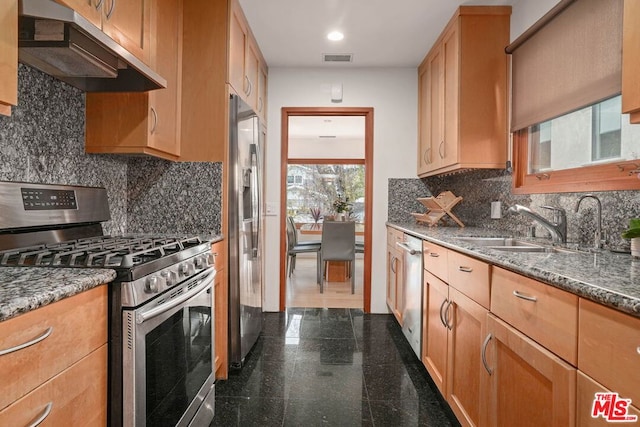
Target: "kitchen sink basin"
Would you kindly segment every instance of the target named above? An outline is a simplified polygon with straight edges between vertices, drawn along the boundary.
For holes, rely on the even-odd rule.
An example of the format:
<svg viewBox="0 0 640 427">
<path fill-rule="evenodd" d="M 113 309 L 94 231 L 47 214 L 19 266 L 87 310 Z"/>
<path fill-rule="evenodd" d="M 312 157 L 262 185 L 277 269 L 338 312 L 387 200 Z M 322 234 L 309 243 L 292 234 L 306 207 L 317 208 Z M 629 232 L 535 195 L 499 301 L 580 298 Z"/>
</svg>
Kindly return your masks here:
<svg viewBox="0 0 640 427">
<path fill-rule="evenodd" d="M 542 246 L 526 241 L 521 240 L 510 237 L 461 237 L 457 239 L 469 243 L 476 246 L 480 246 L 487 247 L 485 246 L 496 247 L 512 247 L 520 247 L 541 248 Z"/>
<path fill-rule="evenodd" d="M 506 252 L 521 253 L 576 253 L 577 251 L 564 248 L 547 246 L 541 245 L 527 241 L 509 237 L 460 237 L 459 240 L 478 246 Z"/>
</svg>

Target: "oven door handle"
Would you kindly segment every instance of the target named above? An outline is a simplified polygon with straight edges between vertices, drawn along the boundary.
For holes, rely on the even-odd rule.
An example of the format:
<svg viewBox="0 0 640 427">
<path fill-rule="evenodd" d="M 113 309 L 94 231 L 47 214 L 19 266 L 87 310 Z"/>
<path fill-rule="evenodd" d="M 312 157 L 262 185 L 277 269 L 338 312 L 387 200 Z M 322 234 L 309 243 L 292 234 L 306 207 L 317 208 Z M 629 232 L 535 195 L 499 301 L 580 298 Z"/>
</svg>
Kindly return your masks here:
<svg viewBox="0 0 640 427">
<path fill-rule="evenodd" d="M 207 273 L 205 277 L 197 280 L 203 283 L 201 283 L 187 292 L 169 301 L 168 302 L 143 313 L 139 313 L 136 317 L 136 323 L 141 324 L 150 319 L 160 315 L 166 312 L 188 300 L 198 295 L 211 285 L 214 277 L 216 273 L 215 269 L 211 268 L 209 273 Z"/>
</svg>

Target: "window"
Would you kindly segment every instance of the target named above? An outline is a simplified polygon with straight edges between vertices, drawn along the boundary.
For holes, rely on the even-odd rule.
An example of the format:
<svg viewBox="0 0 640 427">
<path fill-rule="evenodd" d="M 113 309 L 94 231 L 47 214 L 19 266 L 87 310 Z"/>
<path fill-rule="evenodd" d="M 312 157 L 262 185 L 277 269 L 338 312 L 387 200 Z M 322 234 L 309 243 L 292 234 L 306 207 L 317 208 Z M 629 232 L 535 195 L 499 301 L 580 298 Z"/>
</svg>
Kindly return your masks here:
<svg viewBox="0 0 640 427">
<path fill-rule="evenodd" d="M 531 127 L 530 134 L 531 143 L 530 146 L 531 151 L 530 154 L 530 173 L 539 172 L 550 168 L 551 144 L 551 121 L 547 121 Z"/>
<path fill-rule="evenodd" d="M 592 111 L 592 122 L 593 126 L 592 139 L 592 152 L 591 161 L 597 161 L 611 159 L 620 158 L 621 154 L 622 135 L 621 132 L 621 98 L 620 96 L 607 100 L 593 106 Z"/>
</svg>

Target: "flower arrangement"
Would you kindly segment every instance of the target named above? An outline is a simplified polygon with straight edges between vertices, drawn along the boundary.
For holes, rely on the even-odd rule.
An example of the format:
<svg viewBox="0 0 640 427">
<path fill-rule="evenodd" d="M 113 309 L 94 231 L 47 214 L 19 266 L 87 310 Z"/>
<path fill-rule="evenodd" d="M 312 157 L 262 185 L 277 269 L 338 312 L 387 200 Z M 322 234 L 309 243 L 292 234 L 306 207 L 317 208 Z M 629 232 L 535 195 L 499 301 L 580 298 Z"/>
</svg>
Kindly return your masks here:
<svg viewBox="0 0 640 427">
<path fill-rule="evenodd" d="M 333 203 L 333 207 L 337 213 L 349 212 L 350 211 L 352 207 L 351 203 L 349 203 L 349 198 L 342 199 L 342 196 L 338 196 L 338 197 Z"/>
<path fill-rule="evenodd" d="M 321 216 L 321 209 L 318 207 L 314 207 L 316 208 L 310 208 L 310 213 L 315 223 L 319 223 L 318 222 Z"/>
</svg>

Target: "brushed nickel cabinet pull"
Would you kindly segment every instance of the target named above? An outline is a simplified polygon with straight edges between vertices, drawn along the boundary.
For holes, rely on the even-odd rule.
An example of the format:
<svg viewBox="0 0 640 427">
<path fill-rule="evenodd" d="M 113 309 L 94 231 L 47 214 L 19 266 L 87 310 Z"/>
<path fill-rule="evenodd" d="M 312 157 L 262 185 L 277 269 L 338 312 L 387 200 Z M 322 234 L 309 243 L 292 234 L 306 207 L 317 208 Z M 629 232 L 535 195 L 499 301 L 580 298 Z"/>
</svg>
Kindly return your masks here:
<svg viewBox="0 0 640 427">
<path fill-rule="evenodd" d="M 431 252 L 430 255 L 432 257 L 436 258 L 440 256 L 438 253 Z"/>
<path fill-rule="evenodd" d="M 431 147 L 428 147 L 424 152 L 423 157 L 423 161 L 424 159 L 425 164 L 429 164 L 431 163 L 430 159 L 430 155 Z M 426 156 L 429 154 L 429 157 Z"/>
<path fill-rule="evenodd" d="M 640 346 L 638 346 L 636 350 L 639 355 L 640 353 Z"/>
<path fill-rule="evenodd" d="M 108 21 L 111 18 L 112 14 L 114 11 L 116 4 L 116 0 L 112 0 L 110 9 L 109 10 L 106 14 L 106 17 Z"/>
<path fill-rule="evenodd" d="M 42 423 L 49 415 L 52 409 L 53 403 L 54 402 L 49 402 L 44 409 L 42 413 L 33 423 L 29 424 L 29 426 L 27 427 L 36 427 Z"/>
<path fill-rule="evenodd" d="M 156 127 L 157 129 L 158 120 L 158 116 L 157 112 L 154 107 L 151 107 L 151 111 L 153 118 L 153 124 L 150 131 L 151 134 L 155 133 Z"/>
<path fill-rule="evenodd" d="M 394 256 L 391 261 L 391 269 L 393 273 L 396 273 L 397 271 L 397 266 L 396 266 L 398 258 Z"/>
<path fill-rule="evenodd" d="M 444 146 L 444 140 L 442 140 L 440 144 L 438 149 L 441 160 L 445 158 L 445 154 L 444 154 L 442 149 Z"/>
<path fill-rule="evenodd" d="M 99 0 L 95 5 L 96 6 L 94 6 L 96 10 L 100 9 L 101 5 L 102 7 L 103 0 Z"/>
<path fill-rule="evenodd" d="M 453 301 L 450 300 L 447 305 L 446 309 L 445 310 L 445 321 L 447 329 L 452 330 L 453 326 L 453 324 L 450 324 L 450 317 L 449 312 L 450 314 L 450 308 L 453 304 Z"/>
<path fill-rule="evenodd" d="M 490 332 L 485 339 L 482 346 L 481 355 L 481 359 L 484 367 L 486 371 L 487 371 L 490 376 L 493 372 L 488 365 L 486 358 L 486 350 L 489 342 L 492 338 L 492 334 Z"/>
<path fill-rule="evenodd" d="M 444 317 L 443 311 L 445 304 L 449 301 L 446 299 L 444 299 L 441 305 L 440 310 L 440 319 L 443 326 L 447 327 L 447 324 Z"/>
<path fill-rule="evenodd" d="M 469 273 L 470 273 L 474 270 L 470 267 L 464 266 L 459 266 L 459 271 Z"/>
<path fill-rule="evenodd" d="M 531 296 L 523 294 L 516 290 L 514 290 L 513 293 L 513 295 L 521 299 L 528 300 L 526 301 L 536 302 L 537 300 L 538 299 L 534 296 Z"/>
<path fill-rule="evenodd" d="M 20 350 L 38 343 L 50 336 L 53 330 L 53 327 L 49 327 L 44 333 L 32 340 L 16 346 L 6 349 L 0 351 L 0 356 L 1 356 Z"/>
</svg>

